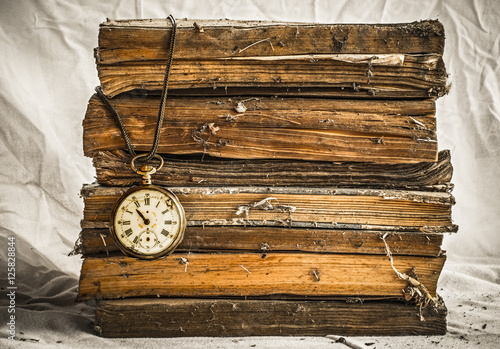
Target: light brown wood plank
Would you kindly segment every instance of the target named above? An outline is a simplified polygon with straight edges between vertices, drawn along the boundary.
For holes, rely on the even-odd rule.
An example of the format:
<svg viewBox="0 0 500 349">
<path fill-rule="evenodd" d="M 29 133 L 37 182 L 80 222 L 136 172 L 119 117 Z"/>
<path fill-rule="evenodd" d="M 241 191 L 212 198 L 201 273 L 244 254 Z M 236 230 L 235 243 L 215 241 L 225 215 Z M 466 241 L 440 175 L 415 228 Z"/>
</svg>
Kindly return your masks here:
<svg viewBox="0 0 500 349">
<path fill-rule="evenodd" d="M 209 336 L 221 337 L 232 336 L 324 336 L 333 334 L 345 336 L 379 336 L 442 335 L 446 333 L 446 319 L 447 311 L 443 302 L 437 309 L 429 308 L 422 309 L 423 321 L 418 316 L 419 311 L 417 307 L 398 302 L 376 301 L 368 301 L 352 304 L 344 301 L 252 300 L 198 299 L 142 299 L 105 300 L 97 303 L 96 319 L 94 329 L 99 336 L 108 337 L 176 337 Z"/>
<path fill-rule="evenodd" d="M 168 99 L 158 152 L 166 154 L 194 154 L 243 159 L 281 159 L 391 163 L 435 162 L 437 158 L 437 145 L 435 113 L 435 105 L 432 100 L 416 101 L 364 101 L 342 100 L 250 97 L 245 99 L 213 98 L 172 98 Z M 138 151 L 149 151 L 154 134 L 160 98 L 124 96 L 111 101 L 122 119 L 133 146 Z M 93 156 L 100 151 L 126 149 L 125 142 L 109 110 L 96 95 L 90 99 L 84 122 L 84 151 L 87 156 Z M 241 101 L 246 109 L 244 113 L 238 113 L 235 108 Z"/>
<path fill-rule="evenodd" d="M 350 229 L 396 230 L 426 228 L 430 232 L 451 226 L 451 206 L 455 202 L 450 193 L 388 190 L 358 189 L 255 187 L 199 188 L 187 187 L 172 187 L 184 207 L 189 226 L 227 225 L 248 226 L 254 225 L 275 226 L 302 226 L 296 223 L 307 223 L 306 227 L 320 227 Z M 81 189 L 85 204 L 82 228 L 107 228 L 112 209 L 117 200 L 128 188 L 91 185 Z"/>
<path fill-rule="evenodd" d="M 349 254 L 273 253 L 262 258 L 261 254 L 244 253 L 240 254 L 226 253 L 220 254 L 175 253 L 165 258 L 157 260 L 138 260 L 123 256 L 112 256 L 101 258 L 86 258 L 83 263 L 81 273 L 78 299 L 83 300 L 93 298 L 109 299 L 127 297 L 148 297 L 162 296 L 177 297 L 197 297 L 258 296 L 278 294 L 309 296 L 380 296 L 403 297 L 402 289 L 408 286 L 407 282 L 399 279 L 386 256 L 380 256 Z M 445 260 L 444 256 L 438 258 L 399 256 L 394 258 L 394 265 L 401 272 L 410 273 L 413 267 L 420 282 L 427 287 L 431 295 L 435 296 L 437 281 Z"/>
</svg>

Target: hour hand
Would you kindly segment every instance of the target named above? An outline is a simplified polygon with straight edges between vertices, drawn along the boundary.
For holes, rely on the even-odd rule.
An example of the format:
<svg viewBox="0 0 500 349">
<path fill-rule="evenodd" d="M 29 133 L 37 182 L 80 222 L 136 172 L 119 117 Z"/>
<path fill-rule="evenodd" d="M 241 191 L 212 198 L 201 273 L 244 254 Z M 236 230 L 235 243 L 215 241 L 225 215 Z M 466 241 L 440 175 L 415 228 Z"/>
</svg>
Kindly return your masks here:
<svg viewBox="0 0 500 349">
<path fill-rule="evenodd" d="M 145 217 L 137 208 L 136 210 L 139 215 L 143 220 L 145 225 L 148 225 L 150 222 L 150 220 L 146 218 Z"/>
</svg>

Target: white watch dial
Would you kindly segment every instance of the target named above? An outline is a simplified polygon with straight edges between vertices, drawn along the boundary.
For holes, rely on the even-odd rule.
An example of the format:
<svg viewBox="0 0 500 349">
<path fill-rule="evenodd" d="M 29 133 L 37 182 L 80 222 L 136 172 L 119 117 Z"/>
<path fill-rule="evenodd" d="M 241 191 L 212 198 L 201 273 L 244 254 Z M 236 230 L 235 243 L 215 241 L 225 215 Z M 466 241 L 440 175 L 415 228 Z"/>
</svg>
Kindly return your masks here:
<svg viewBox="0 0 500 349">
<path fill-rule="evenodd" d="M 157 258 L 170 252 L 181 242 L 185 227 L 185 214 L 180 202 L 174 194 L 164 189 L 152 186 L 133 188 L 121 198 L 115 207 L 111 221 L 114 237 L 122 251 L 130 255 L 141 258 Z"/>
</svg>

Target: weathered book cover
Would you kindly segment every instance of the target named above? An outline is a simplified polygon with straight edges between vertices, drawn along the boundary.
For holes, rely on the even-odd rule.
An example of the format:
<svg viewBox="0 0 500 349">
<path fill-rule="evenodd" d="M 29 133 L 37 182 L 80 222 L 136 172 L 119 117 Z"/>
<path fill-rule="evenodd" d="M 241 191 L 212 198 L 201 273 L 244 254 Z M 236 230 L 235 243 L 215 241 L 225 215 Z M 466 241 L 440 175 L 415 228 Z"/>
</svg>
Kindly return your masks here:
<svg viewBox="0 0 500 349">
<path fill-rule="evenodd" d="M 412 164 L 381 164 L 350 162 L 313 161 L 295 160 L 266 160 L 220 159 L 207 156 L 188 157 L 163 155 L 165 164 L 154 176 L 154 182 L 159 185 L 168 186 L 191 186 L 195 187 L 208 186 L 271 186 L 351 188 L 395 189 L 429 191 L 450 191 L 454 188 L 451 182 L 453 169 L 449 150 L 439 152 L 437 161 Z M 125 151 L 97 151 L 92 158 L 96 173 L 96 179 L 100 185 L 115 186 L 128 186 L 141 183 L 141 179 L 130 167 L 131 157 Z"/>
<path fill-rule="evenodd" d="M 179 337 L 206 336 L 222 337 L 235 336 L 322 336 L 334 334 L 344 336 L 377 336 L 444 335 L 446 331 L 446 317 L 447 311 L 444 303 L 440 302 L 438 306 L 425 308 L 393 301 L 373 301 L 350 298 L 334 301 L 280 300 L 197 299 L 184 299 L 172 298 L 166 299 L 140 298 L 116 300 L 103 300 L 97 303 L 95 330 L 98 335 L 105 337 Z"/>
<path fill-rule="evenodd" d="M 228 253 L 177 253 L 158 260 L 140 260 L 120 255 L 86 258 L 82 266 L 78 296 L 81 301 L 92 298 L 103 299 L 113 299 L 135 297 L 185 297 L 189 298 L 210 297 L 269 297 L 275 295 L 306 297 L 388 297 L 402 300 L 405 296 L 404 289 L 409 285 L 407 281 L 399 278 L 387 256 L 380 255 L 299 253 Z M 446 257 L 432 257 L 398 256 L 394 258 L 394 267 L 403 273 L 412 274 L 426 287 L 431 297 L 436 297 L 437 282 Z"/>
<path fill-rule="evenodd" d="M 306 95 L 366 98 L 415 98 L 438 97 L 446 92 L 446 73 L 442 59 L 444 43 L 444 28 L 437 20 L 398 24 L 331 24 L 180 20 L 178 29 L 170 82 L 170 93 L 234 95 L 246 94 L 250 89 L 264 95 Z M 133 20 L 129 21 L 109 21 L 101 24 L 98 46 L 95 51 L 98 74 L 104 92 L 110 97 L 134 89 L 161 90 L 164 70 L 168 55 L 171 26 L 166 20 Z"/>
<path fill-rule="evenodd" d="M 436 162 L 438 149 L 436 131 L 435 104 L 433 100 L 405 101 L 369 101 L 285 98 L 175 98 L 171 97 L 167 102 L 158 152 L 166 154 L 210 156 L 240 159 L 282 159 L 382 163 L 403 163 Z M 111 101 L 113 107 L 121 117 L 134 148 L 138 151 L 149 151 L 154 133 L 160 102 L 159 98 L 127 95 L 118 97 Z M 83 125 L 84 133 L 84 153 L 90 157 L 100 151 L 126 150 L 126 146 L 111 112 L 98 96 L 94 96 L 90 99 Z"/>
<path fill-rule="evenodd" d="M 251 187 L 170 187 L 171 191 L 176 194 L 184 207 L 188 226 L 267 226 L 305 228 L 362 229 L 392 231 L 420 230 L 432 233 L 447 232 L 455 229 L 451 216 L 451 208 L 455 201 L 450 192 L 433 192 L 355 188 Z M 88 185 L 81 189 L 85 204 L 82 228 L 105 228 L 109 226 L 109 218 L 114 205 L 118 199 L 128 188 L 124 187 L 108 187 L 97 185 Z"/>
</svg>

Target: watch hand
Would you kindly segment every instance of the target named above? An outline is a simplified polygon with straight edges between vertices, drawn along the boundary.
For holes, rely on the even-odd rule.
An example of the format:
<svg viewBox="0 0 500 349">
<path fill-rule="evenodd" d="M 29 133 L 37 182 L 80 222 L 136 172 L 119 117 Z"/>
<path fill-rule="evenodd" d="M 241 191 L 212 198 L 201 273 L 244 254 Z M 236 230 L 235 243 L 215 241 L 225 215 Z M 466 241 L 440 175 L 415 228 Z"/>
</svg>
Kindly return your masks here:
<svg viewBox="0 0 500 349">
<path fill-rule="evenodd" d="M 145 225 L 149 225 L 150 221 L 149 219 L 145 218 L 143 214 L 137 209 L 136 210 L 139 215 L 143 220 L 145 224 Z"/>
</svg>

